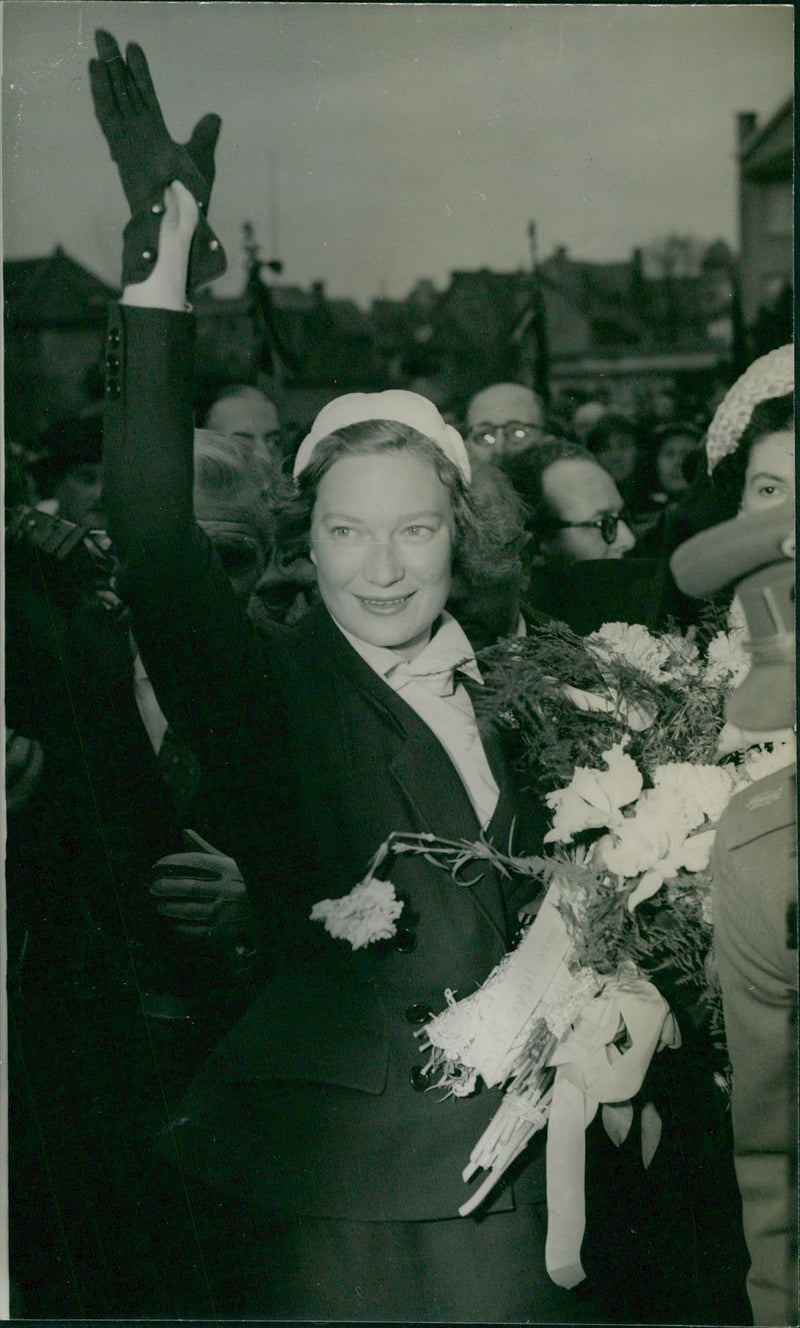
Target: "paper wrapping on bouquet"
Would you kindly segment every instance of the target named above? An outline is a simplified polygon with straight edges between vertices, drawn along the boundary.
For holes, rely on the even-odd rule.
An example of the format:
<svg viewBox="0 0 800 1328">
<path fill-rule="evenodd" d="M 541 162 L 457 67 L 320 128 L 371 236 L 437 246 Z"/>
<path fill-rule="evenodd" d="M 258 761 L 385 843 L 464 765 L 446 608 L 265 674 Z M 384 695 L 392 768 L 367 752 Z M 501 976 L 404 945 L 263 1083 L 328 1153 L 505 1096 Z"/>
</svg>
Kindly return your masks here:
<svg viewBox="0 0 800 1328">
<path fill-rule="evenodd" d="M 565 924 L 557 908 L 558 889 L 555 881 L 550 887 L 534 921 L 517 948 L 506 957 L 478 992 L 451 1005 L 427 1025 L 425 1031 L 427 1040 L 449 1058 L 475 1069 L 488 1086 L 497 1086 L 507 1080 L 525 1046 L 543 1002 L 552 1008 L 571 991 L 574 982 L 567 963 L 573 948 Z"/>
<path fill-rule="evenodd" d="M 631 1100 L 641 1087 L 652 1057 L 659 1048 L 680 1046 L 680 1033 L 667 1003 L 653 985 L 642 978 L 623 975 L 609 980 L 601 993 L 585 1005 L 572 1030 L 552 1054 L 550 1064 L 557 1067 L 553 1088 L 546 1149 L 547 1173 L 548 1230 L 545 1254 L 547 1273 L 556 1284 L 571 1289 L 586 1277 L 579 1256 L 585 1227 L 585 1132 L 602 1102 L 605 1130 L 618 1146 L 626 1138 L 634 1118 Z M 659 1142 L 661 1122 L 651 1103 L 642 1112 L 642 1147 L 644 1163 L 648 1165 Z M 614 1044 L 622 1024 L 627 1032 L 628 1047 L 621 1052 Z"/>
</svg>

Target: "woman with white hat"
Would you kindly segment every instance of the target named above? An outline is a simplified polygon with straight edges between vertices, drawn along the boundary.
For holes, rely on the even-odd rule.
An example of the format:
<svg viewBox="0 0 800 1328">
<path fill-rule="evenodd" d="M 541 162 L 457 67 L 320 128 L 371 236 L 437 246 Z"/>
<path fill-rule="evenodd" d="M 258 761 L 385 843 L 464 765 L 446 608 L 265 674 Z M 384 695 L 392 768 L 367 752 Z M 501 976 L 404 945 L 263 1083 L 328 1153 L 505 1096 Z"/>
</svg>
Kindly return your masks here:
<svg viewBox="0 0 800 1328">
<path fill-rule="evenodd" d="M 738 511 L 752 513 L 794 498 L 795 489 L 794 374 L 794 345 L 787 344 L 759 358 L 735 382 L 715 412 L 706 439 L 708 471 L 723 507 L 719 520 L 731 517 Z"/>
<path fill-rule="evenodd" d="M 261 917 L 276 969 L 262 995 L 201 1070 L 164 1142 L 193 1202 L 190 1237 L 172 1209 L 153 1254 L 182 1313 L 347 1320 L 596 1321 L 597 1308 L 550 1283 L 544 1268 L 545 1182 L 541 1145 L 479 1221 L 456 1216 L 468 1193 L 460 1174 L 498 1102 L 495 1090 L 443 1101 L 430 1088 L 417 1035 L 451 990 L 465 996 L 483 982 L 513 940 L 520 899 L 490 866 L 467 888 L 421 856 L 398 857 L 388 870 L 402 908 L 393 935 L 355 949 L 309 918 L 315 902 L 348 894 L 390 832 L 430 832 L 453 839 L 487 837 L 531 852 L 540 840 L 539 810 L 518 798 L 500 742 L 478 730 L 470 692 L 482 682 L 467 638 L 445 610 L 454 563 L 483 537 L 470 498 L 470 464 L 463 442 L 430 402 L 412 393 L 349 394 L 325 406 L 296 454 L 291 490 L 280 514 L 278 538 L 287 554 L 303 551 L 314 561 L 322 603 L 290 630 L 254 631 L 192 516 L 192 318 L 185 305 L 187 279 L 219 269 L 219 246 L 206 219 L 217 127 L 204 120 L 185 149 L 171 142 L 163 124 L 142 51 L 129 46 L 125 62 L 111 37 L 101 32 L 91 69 L 96 108 L 135 212 L 126 234 L 124 297 L 109 318 L 106 400 L 107 491 L 114 533 L 124 560 L 121 587 L 132 608 L 142 654 L 164 711 L 197 750 L 228 831 L 222 848 L 237 859 Z M 181 1285 L 171 1257 L 197 1262 L 197 1285 Z M 189 900 L 168 902 L 186 920 L 195 904 Z"/>
</svg>

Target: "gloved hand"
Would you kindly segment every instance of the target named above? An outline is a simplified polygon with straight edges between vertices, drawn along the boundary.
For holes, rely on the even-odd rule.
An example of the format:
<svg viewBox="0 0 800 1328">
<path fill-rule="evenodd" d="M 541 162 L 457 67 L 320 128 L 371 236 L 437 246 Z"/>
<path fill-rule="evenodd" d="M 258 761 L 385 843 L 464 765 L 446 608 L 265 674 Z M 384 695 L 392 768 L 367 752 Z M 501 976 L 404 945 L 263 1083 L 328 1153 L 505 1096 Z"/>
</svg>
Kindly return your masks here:
<svg viewBox="0 0 800 1328">
<path fill-rule="evenodd" d="M 215 848 L 192 830 L 184 830 L 183 837 L 190 851 L 163 857 L 154 866 L 150 890 L 157 900 L 157 912 L 167 920 L 177 935 L 198 940 L 216 949 L 251 942 L 254 917 L 241 874 L 235 861 Z"/>
<path fill-rule="evenodd" d="M 95 33 L 99 59 L 89 61 L 90 82 L 96 115 L 118 168 L 132 217 L 124 232 L 123 283 L 127 285 L 145 280 L 152 270 L 157 255 L 159 231 L 164 210 L 163 191 L 173 180 L 179 180 L 196 198 L 201 214 L 192 247 L 189 270 L 188 289 L 206 283 L 226 270 L 225 252 L 208 224 L 207 215 L 215 171 L 214 152 L 221 125 L 218 115 L 207 114 L 197 123 L 187 144 L 178 144 L 170 137 L 159 105 L 144 52 L 137 44 L 129 43 L 124 60 L 113 37 L 100 28 Z"/>
</svg>

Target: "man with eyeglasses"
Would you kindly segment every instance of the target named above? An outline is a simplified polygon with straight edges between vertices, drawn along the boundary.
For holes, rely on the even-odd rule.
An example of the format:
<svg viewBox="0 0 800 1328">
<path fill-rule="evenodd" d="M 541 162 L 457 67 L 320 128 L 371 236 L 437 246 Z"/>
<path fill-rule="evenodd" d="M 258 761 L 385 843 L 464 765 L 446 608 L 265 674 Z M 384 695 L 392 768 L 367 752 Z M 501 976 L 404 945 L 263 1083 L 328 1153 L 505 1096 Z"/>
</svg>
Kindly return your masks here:
<svg viewBox="0 0 800 1328">
<path fill-rule="evenodd" d="M 514 383 L 498 383 L 485 388 L 472 399 L 467 409 L 465 439 L 470 454 L 475 460 L 497 462 L 502 458 L 522 453 L 542 440 L 546 435 L 544 410 L 538 395 L 528 387 Z"/>
<path fill-rule="evenodd" d="M 590 560 L 619 559 L 632 550 L 636 540 L 625 519 L 623 501 L 613 479 L 587 451 L 568 440 L 547 438 L 533 450 L 503 460 L 502 466 L 527 505 L 532 560 L 539 565 L 553 568 Z"/>
<path fill-rule="evenodd" d="M 656 630 L 671 617 L 681 620 L 684 609 L 683 598 L 678 596 L 664 559 L 627 558 L 637 542 L 626 521 L 623 501 L 613 479 L 583 447 L 567 439 L 548 437 L 532 449 L 501 459 L 500 468 L 508 475 L 526 506 L 528 584 L 522 609 L 527 622 L 539 617 L 560 619 L 580 633 L 596 630 L 605 620 L 638 623 Z"/>
</svg>

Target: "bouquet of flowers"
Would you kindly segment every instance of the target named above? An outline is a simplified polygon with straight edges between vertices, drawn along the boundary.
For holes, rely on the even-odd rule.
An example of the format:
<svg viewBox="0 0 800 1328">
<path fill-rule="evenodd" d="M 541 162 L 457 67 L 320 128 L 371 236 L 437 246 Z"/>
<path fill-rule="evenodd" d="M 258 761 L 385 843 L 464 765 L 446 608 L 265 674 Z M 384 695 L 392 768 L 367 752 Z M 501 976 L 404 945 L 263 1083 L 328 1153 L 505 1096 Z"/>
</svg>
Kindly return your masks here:
<svg viewBox="0 0 800 1328">
<path fill-rule="evenodd" d="M 715 762 L 727 696 L 748 670 L 749 660 L 736 636 L 719 630 L 704 645 L 626 624 L 608 624 L 585 639 L 554 622 L 484 652 L 485 685 L 481 716 L 512 728 L 521 736 L 523 770 L 552 813 L 547 856 L 516 856 L 487 842 L 452 842 L 425 835 L 390 836 L 351 895 L 317 904 L 312 915 L 356 946 L 392 934 L 397 906 L 391 881 L 378 881 L 376 871 L 394 853 L 421 853 L 449 870 L 461 885 L 466 866 L 488 859 L 505 875 L 529 877 L 546 889 L 516 948 L 505 957 L 478 991 L 460 1000 L 445 992 L 446 1007 L 420 1031 L 431 1086 L 457 1097 L 473 1092 L 480 1081 L 504 1089 L 500 1108 L 464 1166 L 464 1182 L 484 1176 L 459 1211 L 465 1215 L 477 1209 L 536 1132 L 547 1124 L 548 1218 L 546 1258 L 549 1275 L 562 1286 L 573 1286 L 584 1277 L 579 1255 L 585 1220 L 583 1189 L 585 1129 L 599 1109 L 609 1137 L 621 1144 L 632 1127 L 634 1104 L 655 1053 L 681 1043 L 681 1026 L 704 1026 L 717 1050 L 721 1084 L 726 1063 L 720 994 L 711 962 L 711 889 L 708 865 L 717 821 L 734 793 L 792 758 L 787 750 L 752 749 L 723 764 Z M 659 1144 L 660 1120 L 653 1104 L 645 1101 L 641 1114 L 642 1159 L 647 1166 Z"/>
</svg>

